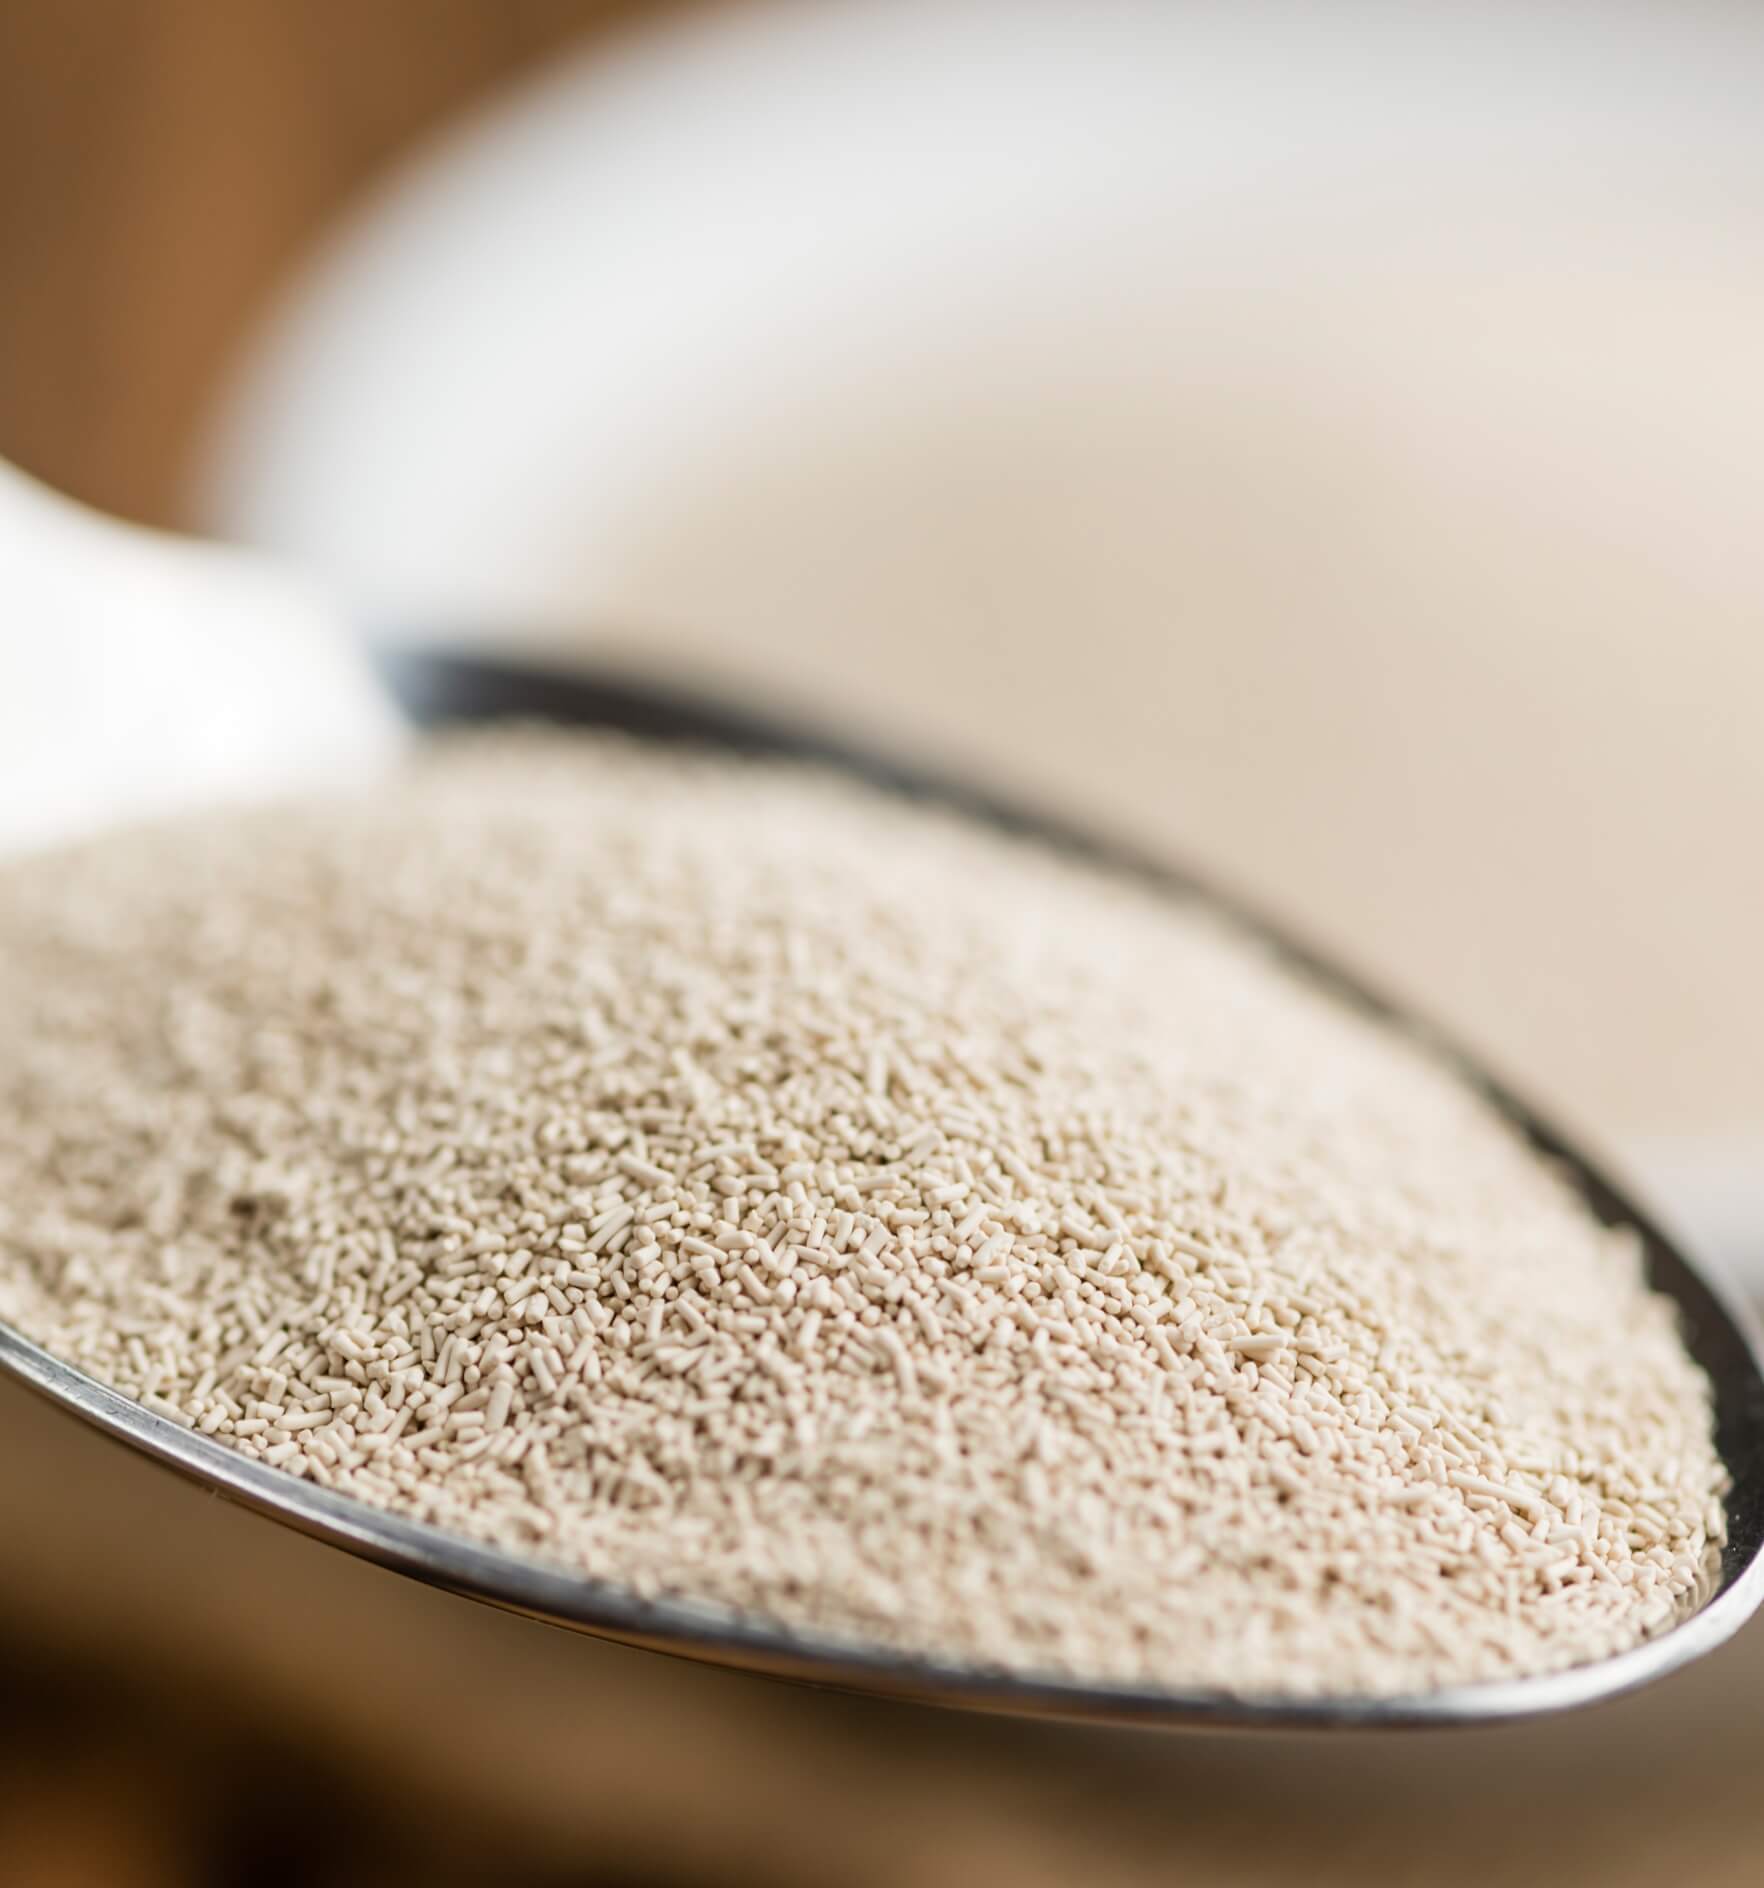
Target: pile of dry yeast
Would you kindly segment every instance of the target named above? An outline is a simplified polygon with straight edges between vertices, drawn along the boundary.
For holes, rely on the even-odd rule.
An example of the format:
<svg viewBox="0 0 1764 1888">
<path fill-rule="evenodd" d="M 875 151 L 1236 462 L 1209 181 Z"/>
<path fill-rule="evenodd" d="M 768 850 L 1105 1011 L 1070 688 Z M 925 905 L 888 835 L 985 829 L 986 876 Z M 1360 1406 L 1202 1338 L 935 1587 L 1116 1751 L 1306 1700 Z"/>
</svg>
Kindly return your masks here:
<svg viewBox="0 0 1764 1888">
<path fill-rule="evenodd" d="M 188 819 L 6 866 L 0 889 L 0 1317 L 132 1396 L 288 1473 L 633 1588 L 940 1657 L 1058 1674 L 1287 1693 L 1388 1693 L 1564 1666 L 1638 1641 L 1693 1603 L 1723 1521 L 1707 1390 L 1625 1234 L 1604 1229 L 1480 1099 L 1423 1051 L 1307 986 L 1219 922 L 1119 879 L 815 772 L 525 730 L 438 742 L 376 796 Z"/>
</svg>

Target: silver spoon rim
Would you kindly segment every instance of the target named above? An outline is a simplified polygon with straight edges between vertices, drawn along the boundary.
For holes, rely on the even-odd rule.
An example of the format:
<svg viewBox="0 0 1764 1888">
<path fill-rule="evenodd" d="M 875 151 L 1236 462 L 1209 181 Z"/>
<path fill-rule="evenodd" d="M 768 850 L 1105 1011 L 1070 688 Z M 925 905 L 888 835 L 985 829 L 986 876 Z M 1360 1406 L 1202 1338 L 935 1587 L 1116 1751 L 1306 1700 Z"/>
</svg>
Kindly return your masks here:
<svg viewBox="0 0 1764 1888">
<path fill-rule="evenodd" d="M 807 757 L 1125 870 L 1220 910 L 1354 1006 L 1422 1038 L 1562 1169 L 1601 1219 L 1632 1226 L 1642 1240 L 1650 1282 L 1676 1302 L 1688 1347 L 1709 1374 L 1715 1391 L 1717 1444 L 1734 1483 L 1728 1499 L 1729 1536 L 1710 1597 L 1662 1633 L 1614 1657 L 1554 1672 L 1401 1696 L 1254 1694 L 1212 1689 L 1086 1683 L 1057 1675 L 1006 1674 L 802 1632 L 675 1599 L 656 1600 L 381 1509 L 245 1457 L 97 1382 L 0 1321 L 0 1371 L 108 1437 L 263 1517 L 432 1587 L 601 1639 L 783 1680 L 946 1707 L 1104 1725 L 1196 1729 L 1381 1729 L 1488 1725 L 1550 1714 L 1627 1693 L 1701 1657 L 1732 1636 L 1764 1601 L 1764 1349 L 1750 1311 L 1720 1281 L 1705 1274 L 1579 1150 L 1435 1031 L 1208 883 L 1009 803 L 823 737 L 624 676 L 555 672 L 434 650 L 402 651 L 386 665 L 394 690 L 419 722 L 526 715 L 650 736 Z"/>
<path fill-rule="evenodd" d="M 425 1585 L 587 1636 L 770 1678 L 924 1704 L 1098 1725 L 1204 1729 L 1382 1729 L 1489 1725 L 1558 1712 L 1634 1690 L 1702 1656 L 1733 1635 L 1764 1599 L 1764 1559 L 1755 1557 L 1704 1606 L 1652 1640 L 1606 1660 L 1547 1674 L 1390 1697 L 1275 1695 L 1087 1684 L 1051 1676 L 1015 1676 L 897 1654 L 746 1621 L 680 1601 L 646 1601 L 627 1590 L 511 1554 L 314 1485 L 249 1458 L 148 1409 L 65 1363 L 0 1322 L 0 1370 L 104 1435 L 251 1512 Z"/>
</svg>

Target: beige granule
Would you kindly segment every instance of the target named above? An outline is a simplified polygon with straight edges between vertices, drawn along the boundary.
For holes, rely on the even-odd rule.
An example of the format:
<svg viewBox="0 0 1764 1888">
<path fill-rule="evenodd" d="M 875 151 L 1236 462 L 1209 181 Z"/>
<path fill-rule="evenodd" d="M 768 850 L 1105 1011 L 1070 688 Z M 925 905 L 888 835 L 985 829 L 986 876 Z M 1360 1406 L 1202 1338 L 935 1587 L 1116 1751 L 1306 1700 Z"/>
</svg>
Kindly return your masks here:
<svg viewBox="0 0 1764 1888">
<path fill-rule="evenodd" d="M 1624 1233 L 1606 1230 L 1485 1104 L 1424 1051 L 1312 989 L 1220 922 L 1128 882 L 808 770 L 651 751 L 600 737 L 503 733 L 439 743 L 374 797 L 189 819 L 7 867 L 0 886 L 0 1315 L 98 1377 L 289 1473 L 608 1580 L 923 1654 L 1084 1677 L 1289 1693 L 1392 1693 L 1570 1665 L 1636 1642 L 1691 1604 L 1723 1520 L 1707 1389 Z"/>
</svg>

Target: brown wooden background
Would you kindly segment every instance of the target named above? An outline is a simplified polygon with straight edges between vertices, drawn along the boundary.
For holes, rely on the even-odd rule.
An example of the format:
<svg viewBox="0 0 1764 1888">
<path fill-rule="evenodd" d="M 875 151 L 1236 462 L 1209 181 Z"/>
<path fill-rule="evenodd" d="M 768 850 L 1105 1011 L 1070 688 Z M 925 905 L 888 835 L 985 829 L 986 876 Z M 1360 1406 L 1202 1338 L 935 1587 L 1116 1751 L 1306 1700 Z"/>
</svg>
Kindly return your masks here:
<svg viewBox="0 0 1764 1888">
<path fill-rule="evenodd" d="M 665 10 L 668 0 L 0 0 L 0 453 L 88 501 L 149 521 L 177 522 L 191 432 L 218 372 L 280 273 L 356 188 L 402 146 L 494 83 L 563 45 Z"/>
</svg>

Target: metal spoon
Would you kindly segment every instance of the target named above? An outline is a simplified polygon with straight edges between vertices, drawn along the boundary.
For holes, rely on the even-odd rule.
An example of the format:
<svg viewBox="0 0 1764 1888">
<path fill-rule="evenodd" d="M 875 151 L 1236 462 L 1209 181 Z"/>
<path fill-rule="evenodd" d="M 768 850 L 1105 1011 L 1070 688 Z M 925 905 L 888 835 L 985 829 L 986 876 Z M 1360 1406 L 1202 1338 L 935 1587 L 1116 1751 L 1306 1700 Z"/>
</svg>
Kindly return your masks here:
<svg viewBox="0 0 1764 1888">
<path fill-rule="evenodd" d="M 1717 1445 L 1732 1477 L 1728 1538 L 1710 1596 L 1669 1630 L 1627 1653 L 1563 1672 L 1392 1698 L 1303 1698 L 1091 1685 L 1058 1678 L 1008 1677 L 780 1629 L 681 1602 L 646 1602 L 621 1589 L 523 1560 L 287 1476 L 142 1408 L 0 1324 L 0 1369 L 116 1440 L 271 1519 L 410 1577 L 498 1607 L 606 1639 L 783 1679 L 980 1711 L 1145 1727 L 1337 1728 L 1484 1724 L 1551 1712 L 1629 1691 L 1702 1655 L 1736 1632 L 1764 1597 L 1764 1379 L 1753 1321 L 1595 1167 L 1500 1085 L 1457 1054 L 1460 1071 L 1562 1169 L 1600 1219 L 1637 1229 L 1652 1284 L 1677 1304 L 1686 1343 L 1714 1385 Z M 551 673 L 437 651 L 383 657 L 382 679 L 417 725 L 515 716 L 619 729 L 642 738 L 819 759 L 898 793 L 945 802 L 975 818 L 1129 870 L 1166 889 L 1223 908 L 1350 1004 L 1431 1040 L 1438 1036 L 1226 897 L 1163 865 L 1074 831 L 1052 819 L 807 731 L 649 685 L 605 677 Z"/>
</svg>

